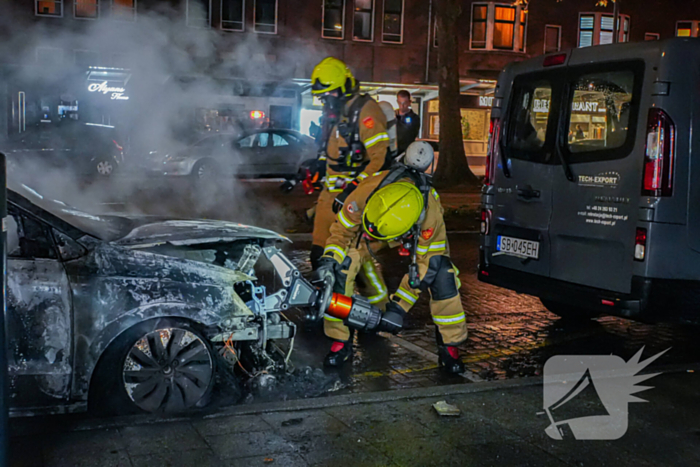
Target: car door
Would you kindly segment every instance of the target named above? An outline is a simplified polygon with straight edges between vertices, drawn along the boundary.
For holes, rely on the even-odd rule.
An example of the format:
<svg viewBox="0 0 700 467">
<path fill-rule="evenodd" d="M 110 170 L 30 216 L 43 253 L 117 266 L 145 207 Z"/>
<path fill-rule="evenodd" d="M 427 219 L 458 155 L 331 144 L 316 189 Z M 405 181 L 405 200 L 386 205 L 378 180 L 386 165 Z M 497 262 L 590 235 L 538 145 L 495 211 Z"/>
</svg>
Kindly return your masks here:
<svg viewBox="0 0 700 467">
<path fill-rule="evenodd" d="M 7 300 L 6 325 L 11 404 L 16 409 L 54 406 L 66 403 L 70 396 L 73 356 L 72 346 L 73 328 L 71 308 L 71 292 L 67 276 L 56 249 L 50 227 L 10 203 L 8 221 Z"/>
<path fill-rule="evenodd" d="M 557 131 L 558 97 L 560 92 L 555 72 L 539 72 L 519 76 L 514 81 L 503 119 L 495 122 L 495 131 L 499 136 L 500 143 L 495 162 L 495 186 L 489 254 L 488 261 L 494 265 L 543 276 L 549 276 L 549 227 L 551 212 L 554 150 Z"/>
<path fill-rule="evenodd" d="M 233 160 L 235 175 L 242 176 L 250 176 L 254 175 L 257 168 L 256 161 L 259 156 L 258 151 L 258 133 L 252 133 L 241 137 L 232 141 Z"/>
<path fill-rule="evenodd" d="M 644 131 L 638 128 L 644 64 L 641 60 L 572 67 L 568 69 L 567 88 L 564 98 L 566 111 L 562 116 L 562 135 L 558 140 L 564 161 L 569 165 L 571 178 L 567 178 L 560 161 L 554 172 L 551 229 L 551 278 L 607 290 L 630 293 L 635 243 L 636 222 L 639 206 L 638 202 L 642 177 L 640 160 L 645 146 Z"/>
</svg>

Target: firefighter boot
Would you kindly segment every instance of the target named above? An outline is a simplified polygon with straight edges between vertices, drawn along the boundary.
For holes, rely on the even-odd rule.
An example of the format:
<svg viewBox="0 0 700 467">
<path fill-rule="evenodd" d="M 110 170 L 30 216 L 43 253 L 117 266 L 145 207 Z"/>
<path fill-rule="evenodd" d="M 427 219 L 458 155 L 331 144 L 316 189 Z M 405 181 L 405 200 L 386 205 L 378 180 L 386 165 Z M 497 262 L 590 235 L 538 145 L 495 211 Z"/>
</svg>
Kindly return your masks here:
<svg viewBox="0 0 700 467">
<path fill-rule="evenodd" d="M 350 342 L 335 341 L 332 345 L 330 351 L 326 356 L 324 360 L 324 367 L 340 368 L 347 360 L 349 360 L 352 354 L 352 343 Z"/>
<path fill-rule="evenodd" d="M 445 371 L 450 374 L 461 374 L 465 372 L 465 364 L 460 360 L 458 347 L 442 345 L 438 347 L 439 365 Z"/>
<path fill-rule="evenodd" d="M 439 366 L 441 368 L 449 374 L 460 374 L 465 372 L 465 364 L 461 361 L 458 348 L 454 346 L 445 345 L 441 334 L 438 328 L 436 326 L 436 339 L 438 348 Z"/>
</svg>

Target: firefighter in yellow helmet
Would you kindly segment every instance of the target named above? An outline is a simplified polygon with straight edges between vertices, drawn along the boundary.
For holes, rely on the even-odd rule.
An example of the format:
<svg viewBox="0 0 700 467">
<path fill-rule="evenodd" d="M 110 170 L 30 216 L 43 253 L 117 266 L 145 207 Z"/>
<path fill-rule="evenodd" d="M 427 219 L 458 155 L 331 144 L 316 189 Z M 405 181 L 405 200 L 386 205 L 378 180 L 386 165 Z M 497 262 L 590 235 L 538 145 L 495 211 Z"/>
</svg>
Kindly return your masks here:
<svg viewBox="0 0 700 467">
<path fill-rule="evenodd" d="M 333 57 L 328 57 L 320 62 L 314 69 L 312 75 L 312 94 L 320 99 L 324 105 L 324 125 L 319 159 L 326 162 L 326 169 L 324 187 L 319 197 L 315 215 L 311 256 L 312 266 L 317 267 L 337 212 L 347 197 L 368 175 L 382 170 L 387 162 L 387 151 L 389 144 L 386 118 L 379 104 L 369 96 L 360 94 L 358 83 L 345 63 Z"/>
<path fill-rule="evenodd" d="M 422 172 L 432 163 L 433 150 L 426 142 L 415 142 L 408 148 L 403 165 L 397 165 L 388 170 L 373 174 L 360 183 L 356 190 L 348 196 L 331 229 L 331 234 L 327 241 L 319 272 L 334 277 L 334 291 L 349 295 L 346 285 L 348 279 L 357 268 L 349 254 L 358 243 L 373 241 L 391 247 L 400 246 L 409 252 L 412 261 L 408 272 L 386 306 L 383 321 L 393 323 L 393 331 L 397 332 L 402 328 L 404 316 L 416 302 L 421 292 L 429 291 L 432 318 L 437 327 L 436 334 L 440 366 L 450 373 L 461 373 L 465 370 L 456 347 L 467 339 L 466 319 L 458 291 L 460 286 L 457 270 L 450 260 L 442 207 L 437 193 L 430 183 L 430 178 Z M 339 319 L 326 315 L 324 319 L 325 334 L 335 341 L 324 363 L 329 366 L 340 366 L 351 357 L 350 331 Z"/>
</svg>

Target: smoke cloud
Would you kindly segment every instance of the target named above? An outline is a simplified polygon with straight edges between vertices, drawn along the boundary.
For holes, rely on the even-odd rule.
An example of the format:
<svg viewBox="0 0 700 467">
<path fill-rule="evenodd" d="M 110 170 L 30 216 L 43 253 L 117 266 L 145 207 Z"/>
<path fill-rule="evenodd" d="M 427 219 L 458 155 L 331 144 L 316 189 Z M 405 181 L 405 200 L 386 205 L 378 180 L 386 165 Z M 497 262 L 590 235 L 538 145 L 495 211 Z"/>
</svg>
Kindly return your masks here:
<svg viewBox="0 0 700 467">
<path fill-rule="evenodd" d="M 71 2 L 64 2 L 64 19 L 42 18 L 39 22 L 5 4 L 0 7 L 0 62 L 14 64 L 4 76 L 6 83 L 38 83 L 68 79 L 74 71 L 72 51 L 85 50 L 99 52 L 99 66 L 114 66 L 117 60 L 131 71 L 128 85 L 129 101 L 113 103 L 128 107 L 116 127 L 120 134 L 129 135 L 127 158 L 119 173 L 107 180 L 87 180 L 69 170 L 52 168 L 45 164 L 10 157 L 8 176 L 10 187 L 27 184 L 45 195 L 93 212 L 126 211 L 133 214 L 153 214 L 180 217 L 220 218 L 282 230 L 290 223 L 292 214 L 272 205 L 261 206 L 250 189 L 251 184 L 230 179 L 196 189 L 186 179 L 163 180 L 145 175 L 144 169 L 167 154 L 183 150 L 192 142 L 191 125 L 195 108 L 215 108 L 222 104 L 234 104 L 241 84 L 232 83 L 231 77 L 241 78 L 252 87 L 289 80 L 304 75 L 310 64 L 319 58 L 315 50 L 302 50 L 277 56 L 265 40 L 252 33 L 227 33 L 214 29 L 194 29 L 186 26 L 185 6 L 177 7 L 161 2 L 148 12 L 139 10 L 137 22 L 130 23 L 101 18 L 95 21 L 76 21 L 71 19 Z M 37 49 L 43 47 L 63 51 L 63 59 L 37 63 Z M 0 134 L 0 152 L 4 144 Z M 60 93 L 57 88 L 49 92 Z"/>
</svg>

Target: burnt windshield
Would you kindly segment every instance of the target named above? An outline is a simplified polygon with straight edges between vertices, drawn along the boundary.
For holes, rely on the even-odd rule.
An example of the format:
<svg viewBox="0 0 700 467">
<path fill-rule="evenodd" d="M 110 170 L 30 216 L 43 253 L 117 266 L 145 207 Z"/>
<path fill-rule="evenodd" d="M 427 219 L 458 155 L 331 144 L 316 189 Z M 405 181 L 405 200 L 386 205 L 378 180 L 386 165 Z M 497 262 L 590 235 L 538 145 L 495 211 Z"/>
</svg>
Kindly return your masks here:
<svg viewBox="0 0 700 467">
<path fill-rule="evenodd" d="M 10 192 L 8 196 L 11 201 L 41 218 L 42 214 L 38 208 L 68 224 L 68 226 L 54 226 L 73 238 L 79 238 L 81 232 L 105 241 L 112 241 L 124 237 L 135 227 L 135 221 L 129 218 L 109 215 L 97 215 L 84 212 L 61 201 L 46 197 L 27 185 L 21 184 L 9 184 Z M 51 223 L 51 219 L 44 219 Z"/>
</svg>

